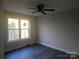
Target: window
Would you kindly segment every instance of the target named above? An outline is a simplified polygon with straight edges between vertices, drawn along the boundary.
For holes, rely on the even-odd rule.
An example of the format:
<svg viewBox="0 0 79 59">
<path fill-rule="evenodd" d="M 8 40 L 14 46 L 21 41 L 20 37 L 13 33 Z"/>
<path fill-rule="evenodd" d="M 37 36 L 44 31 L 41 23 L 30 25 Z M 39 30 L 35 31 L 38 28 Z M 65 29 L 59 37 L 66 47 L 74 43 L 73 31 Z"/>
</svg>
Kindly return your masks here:
<svg viewBox="0 0 79 59">
<path fill-rule="evenodd" d="M 29 38 L 30 37 L 29 32 L 30 28 L 29 30 L 30 23 L 29 25 L 29 20 L 23 20 L 11 18 L 8 18 L 8 41 L 13 41 L 23 39 Z"/>
</svg>

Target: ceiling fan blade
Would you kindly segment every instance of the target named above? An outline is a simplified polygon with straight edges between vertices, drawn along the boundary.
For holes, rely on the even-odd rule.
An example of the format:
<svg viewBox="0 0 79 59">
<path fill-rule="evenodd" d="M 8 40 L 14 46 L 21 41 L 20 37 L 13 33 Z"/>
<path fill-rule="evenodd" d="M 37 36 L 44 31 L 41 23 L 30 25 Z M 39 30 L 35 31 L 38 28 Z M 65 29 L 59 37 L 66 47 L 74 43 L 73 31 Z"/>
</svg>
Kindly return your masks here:
<svg viewBox="0 0 79 59">
<path fill-rule="evenodd" d="M 43 11 L 40 11 L 45 15 L 47 14 Z"/>
<path fill-rule="evenodd" d="M 33 11 L 32 14 L 36 13 L 37 11 L 38 13 L 37 9 L 36 11 Z"/>
<path fill-rule="evenodd" d="M 38 10 L 35 8 L 29 8 L 27 9 Z"/>
<path fill-rule="evenodd" d="M 42 9 L 45 11 L 55 11 L 55 9 Z"/>
</svg>

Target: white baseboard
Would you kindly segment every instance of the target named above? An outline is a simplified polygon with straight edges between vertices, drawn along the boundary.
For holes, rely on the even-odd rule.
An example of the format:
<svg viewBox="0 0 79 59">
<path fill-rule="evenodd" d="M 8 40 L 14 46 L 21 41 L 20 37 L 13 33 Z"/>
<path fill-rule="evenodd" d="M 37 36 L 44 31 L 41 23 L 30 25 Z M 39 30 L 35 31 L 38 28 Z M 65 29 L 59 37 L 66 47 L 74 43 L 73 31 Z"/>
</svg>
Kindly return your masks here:
<svg viewBox="0 0 79 59">
<path fill-rule="evenodd" d="M 27 46 L 27 44 L 22 44 L 24 45 L 17 46 L 12 48 L 6 49 L 3 51 L 6 52 L 10 51 L 21 48 L 22 47 Z"/>
<path fill-rule="evenodd" d="M 53 48 L 60 51 L 65 52 L 68 54 L 72 54 L 70 53 L 72 52 L 65 49 L 55 46 L 43 43 L 38 42 L 40 43 L 39 44 L 50 47 L 51 48 Z M 79 55 L 79 53 L 75 53 L 78 55 Z"/>
<path fill-rule="evenodd" d="M 51 48 L 64 52 L 68 52 L 64 49 L 62 49 L 58 47 L 47 44 L 43 43 L 39 43 L 39 44 L 50 47 Z"/>
</svg>

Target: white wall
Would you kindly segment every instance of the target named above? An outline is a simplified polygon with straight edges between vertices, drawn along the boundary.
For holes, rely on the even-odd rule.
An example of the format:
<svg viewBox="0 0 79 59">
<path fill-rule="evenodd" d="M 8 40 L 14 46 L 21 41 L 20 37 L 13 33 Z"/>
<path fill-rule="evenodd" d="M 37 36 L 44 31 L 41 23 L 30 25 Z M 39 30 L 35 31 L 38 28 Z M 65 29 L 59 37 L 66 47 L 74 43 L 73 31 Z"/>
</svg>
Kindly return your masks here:
<svg viewBox="0 0 79 59">
<path fill-rule="evenodd" d="M 78 10 L 74 10 L 72 11 L 71 11 L 60 13 L 55 14 L 51 16 L 43 16 L 38 18 L 38 30 L 39 34 L 38 32 L 39 39 L 38 42 L 41 44 L 46 45 L 53 48 L 63 51 L 68 52 L 75 52 L 79 53 L 79 11 Z"/>
<path fill-rule="evenodd" d="M 2 18 L 3 14 L 3 11 L 2 13 L 3 9 L 2 2 L 3 4 L 2 0 L 0 0 L 0 59 L 3 59 L 3 34 L 4 36 L 3 32 L 2 28 L 3 29 L 2 27 L 3 23 L 2 25 L 3 16 Z"/>
</svg>

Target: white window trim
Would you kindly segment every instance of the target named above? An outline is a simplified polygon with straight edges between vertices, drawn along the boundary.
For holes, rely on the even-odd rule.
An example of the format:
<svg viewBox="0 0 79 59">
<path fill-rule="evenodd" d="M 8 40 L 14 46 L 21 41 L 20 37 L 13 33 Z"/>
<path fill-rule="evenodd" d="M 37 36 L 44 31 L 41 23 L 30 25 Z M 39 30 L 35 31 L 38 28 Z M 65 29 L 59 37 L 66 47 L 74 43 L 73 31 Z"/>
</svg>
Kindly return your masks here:
<svg viewBox="0 0 79 59">
<path fill-rule="evenodd" d="M 29 19 L 25 19 L 13 18 L 9 17 L 12 19 L 18 19 L 19 20 L 19 29 L 8 29 L 9 30 L 19 30 L 19 39 L 13 40 L 9 40 L 9 32 L 8 35 L 8 42 L 13 42 L 22 40 L 26 40 L 31 38 L 31 31 L 30 24 L 30 20 Z M 27 38 L 21 38 L 21 30 L 22 30 L 24 29 L 20 29 L 21 28 L 20 25 L 21 25 L 20 20 L 28 20 L 29 24 L 28 27 L 28 33 L 29 37 Z M 9 18 L 8 17 L 8 19 L 9 19 Z"/>
</svg>

